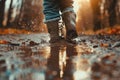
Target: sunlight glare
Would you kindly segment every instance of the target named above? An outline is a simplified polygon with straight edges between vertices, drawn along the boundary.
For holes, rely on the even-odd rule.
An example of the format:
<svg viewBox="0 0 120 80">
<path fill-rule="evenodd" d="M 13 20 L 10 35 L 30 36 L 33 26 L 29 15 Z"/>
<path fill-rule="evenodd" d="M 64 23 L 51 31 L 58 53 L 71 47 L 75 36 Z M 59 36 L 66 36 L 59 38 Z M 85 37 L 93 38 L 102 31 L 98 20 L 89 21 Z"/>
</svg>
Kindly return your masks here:
<svg viewBox="0 0 120 80">
<path fill-rule="evenodd" d="M 80 7 L 80 1 L 82 0 L 74 0 L 74 5 L 73 3 L 74 9 L 74 11 L 77 13 Z"/>
<path fill-rule="evenodd" d="M 89 0 L 74 0 L 74 4 L 73 4 L 75 12 L 77 13 L 79 10 L 82 2 L 85 1 L 89 2 Z"/>
</svg>

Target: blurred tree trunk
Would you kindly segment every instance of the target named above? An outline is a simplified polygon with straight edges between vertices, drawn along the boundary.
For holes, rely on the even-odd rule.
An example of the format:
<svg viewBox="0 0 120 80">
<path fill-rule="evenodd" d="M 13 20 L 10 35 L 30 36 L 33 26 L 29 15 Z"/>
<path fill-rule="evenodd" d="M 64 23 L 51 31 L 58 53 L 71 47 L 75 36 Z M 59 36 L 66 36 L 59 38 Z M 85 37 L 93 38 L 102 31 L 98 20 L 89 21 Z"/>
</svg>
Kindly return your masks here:
<svg viewBox="0 0 120 80">
<path fill-rule="evenodd" d="M 118 0 L 111 0 L 108 2 L 110 2 L 108 10 L 109 16 L 109 23 L 111 27 L 115 25 L 117 22 L 116 15 L 117 17 L 116 12 L 116 8 Z"/>
<path fill-rule="evenodd" d="M 109 16 L 108 12 L 109 2 L 111 0 L 102 0 L 101 7 L 102 7 L 101 12 L 101 22 L 102 26 L 101 24 L 102 28 L 110 27 L 109 26 Z"/>
<path fill-rule="evenodd" d="M 3 25 L 4 16 L 5 4 L 6 0 L 0 0 L 0 27 L 4 26 Z"/>
<path fill-rule="evenodd" d="M 81 27 L 81 30 L 84 32 L 88 31 L 92 31 L 93 29 L 93 18 L 91 17 L 93 17 L 92 13 L 91 4 L 88 2 L 90 1 L 84 0 L 82 1 L 81 2 L 81 7 L 78 14 L 79 14 L 79 19 L 78 17 L 79 21 L 78 19 L 79 27 Z M 88 14 L 88 12 L 89 12 L 89 13 Z"/>
<path fill-rule="evenodd" d="M 8 15 L 7 26 L 10 26 L 12 18 L 13 9 L 12 4 L 13 4 L 13 0 L 11 0 L 10 5 L 8 12 Z"/>
<path fill-rule="evenodd" d="M 100 8 L 101 0 L 90 0 L 91 5 L 93 12 L 93 18 L 94 30 L 96 30 L 101 29 L 101 15 Z"/>
<path fill-rule="evenodd" d="M 40 29 L 40 27 L 42 23 L 43 18 L 42 9 L 42 0 L 23 0 L 23 3 L 20 14 L 19 26 L 20 26 L 25 29 L 35 31 L 39 31 Z"/>
<path fill-rule="evenodd" d="M 116 12 L 117 18 L 117 24 L 120 25 L 120 0 L 118 0 L 117 5 L 116 11 L 118 12 Z"/>
<path fill-rule="evenodd" d="M 14 22 L 15 28 L 20 28 L 20 21 L 22 20 L 23 12 L 23 6 L 24 0 L 21 0 L 20 4 L 17 5 L 17 13 L 18 13 L 15 18 Z M 16 1 L 19 3 L 19 0 Z"/>
<path fill-rule="evenodd" d="M 76 23 L 77 26 L 77 30 L 78 34 L 88 33 L 92 33 L 93 31 L 93 16 L 90 2 L 86 0 L 82 0 L 78 3 L 81 4 L 79 9 L 77 13 L 78 18 L 77 19 L 77 25 Z M 89 12 L 89 13 L 88 14 L 88 12 Z"/>
</svg>

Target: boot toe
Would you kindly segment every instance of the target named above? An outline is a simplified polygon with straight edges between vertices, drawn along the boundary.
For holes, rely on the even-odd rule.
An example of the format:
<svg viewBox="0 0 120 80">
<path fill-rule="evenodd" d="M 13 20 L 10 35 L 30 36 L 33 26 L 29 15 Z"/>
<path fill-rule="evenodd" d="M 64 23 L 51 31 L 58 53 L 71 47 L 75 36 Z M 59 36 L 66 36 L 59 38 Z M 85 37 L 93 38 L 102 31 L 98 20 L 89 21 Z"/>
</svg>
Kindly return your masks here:
<svg viewBox="0 0 120 80">
<path fill-rule="evenodd" d="M 51 38 L 49 42 L 52 43 L 54 43 L 58 42 L 63 39 L 63 38 L 59 36 L 60 37 L 55 37 Z"/>
<path fill-rule="evenodd" d="M 66 39 L 68 43 L 69 42 L 73 44 L 78 44 L 79 43 L 79 39 L 78 38 L 75 38 L 71 39 Z"/>
<path fill-rule="evenodd" d="M 66 38 L 69 39 L 73 39 L 78 37 L 78 36 L 75 30 L 71 30 L 67 32 Z"/>
</svg>

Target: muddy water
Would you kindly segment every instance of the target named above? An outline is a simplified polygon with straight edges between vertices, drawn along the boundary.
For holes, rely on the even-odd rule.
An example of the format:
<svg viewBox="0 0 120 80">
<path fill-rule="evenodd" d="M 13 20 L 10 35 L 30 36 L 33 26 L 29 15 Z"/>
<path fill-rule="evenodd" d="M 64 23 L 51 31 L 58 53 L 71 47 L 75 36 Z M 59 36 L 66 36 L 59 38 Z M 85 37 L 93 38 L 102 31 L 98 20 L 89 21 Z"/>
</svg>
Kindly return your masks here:
<svg viewBox="0 0 120 80">
<path fill-rule="evenodd" d="M 107 80 L 110 80 L 109 75 L 103 76 L 103 78 L 99 77 L 104 73 L 102 73 L 104 69 L 101 69 L 103 64 L 100 62 L 103 57 L 108 54 L 113 56 L 113 55 L 117 53 L 117 56 L 118 56 L 120 52 L 119 41 L 120 37 L 119 35 L 113 36 L 115 37 L 107 36 L 82 36 L 80 37 L 81 41 L 77 44 L 72 44 L 65 42 L 67 41 L 62 40 L 57 43 L 53 44 L 49 44 L 46 39 L 50 39 L 47 37 L 43 35 L 45 34 L 31 34 L 29 35 L 2 35 L 0 36 L 0 40 L 6 40 L 6 43 L 2 44 L 0 44 L 0 80 L 102 80 L 108 78 Z M 119 69 L 120 65 L 114 64 L 117 65 L 117 69 Z M 97 75 L 96 72 L 96 67 L 99 67 L 97 71 Z M 110 44 L 114 44 L 114 46 L 110 46 Z M 119 57 L 114 57 L 117 59 L 120 59 Z M 110 63 L 112 58 L 109 59 Z M 102 64 L 98 66 L 99 62 L 100 63 Z M 115 75 L 119 75 L 118 70 L 117 74 Z M 100 78 L 102 79 L 98 79 L 98 77 Z M 113 67 L 109 68 L 112 69 Z M 113 80 L 117 79 L 115 78 L 116 79 L 111 79 Z M 111 73 L 113 72 L 112 70 Z M 120 79 L 120 78 L 116 78 L 119 79 Z"/>
<path fill-rule="evenodd" d="M 76 78 L 88 78 L 85 80 L 88 80 L 90 71 L 90 66 L 87 61 L 88 60 L 82 60 L 78 51 L 76 46 L 68 46 L 68 47 L 65 45 L 56 45 L 54 46 L 46 46 L 42 47 L 40 46 L 38 47 L 37 45 L 37 49 L 33 49 L 30 47 L 19 48 L 18 50 L 12 50 L 4 52 L 1 52 L 0 57 L 0 72 L 1 80 L 63 80 L 61 79 L 68 80 L 80 80 Z M 83 76 L 79 75 L 82 73 Z M 82 65 L 83 64 L 85 65 Z"/>
</svg>

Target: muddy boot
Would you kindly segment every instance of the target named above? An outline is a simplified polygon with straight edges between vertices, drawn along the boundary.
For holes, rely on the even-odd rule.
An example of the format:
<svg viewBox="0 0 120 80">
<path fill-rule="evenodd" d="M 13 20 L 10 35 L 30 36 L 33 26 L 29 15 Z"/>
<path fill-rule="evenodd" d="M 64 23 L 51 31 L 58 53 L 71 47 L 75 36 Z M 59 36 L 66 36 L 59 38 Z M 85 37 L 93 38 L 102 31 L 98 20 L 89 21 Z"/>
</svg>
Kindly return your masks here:
<svg viewBox="0 0 120 80">
<path fill-rule="evenodd" d="M 78 36 L 76 29 L 76 14 L 75 13 L 71 11 L 72 12 L 66 12 L 62 14 L 62 18 L 65 24 L 66 30 L 66 40 L 73 43 L 77 43 L 77 40 L 76 39 Z"/>
<path fill-rule="evenodd" d="M 58 20 L 54 21 L 48 22 L 45 24 L 47 25 L 48 31 L 50 35 L 50 41 L 48 42 L 53 43 L 54 43 L 61 39 L 59 35 L 59 31 Z"/>
</svg>

